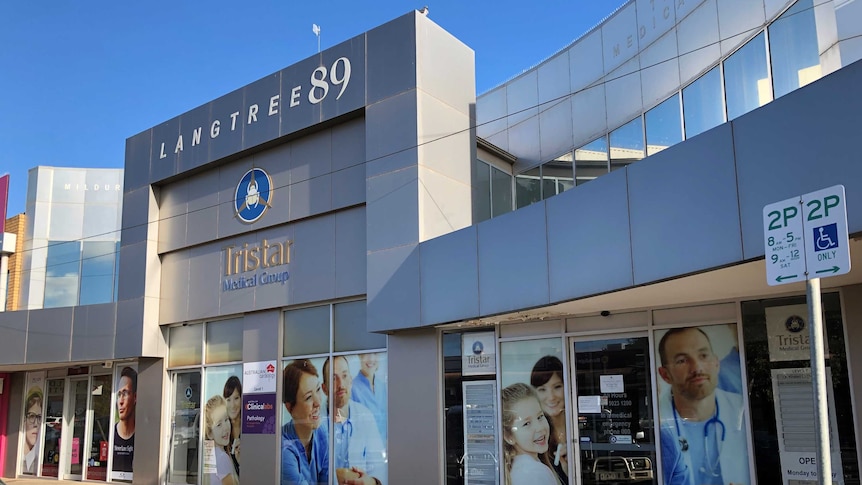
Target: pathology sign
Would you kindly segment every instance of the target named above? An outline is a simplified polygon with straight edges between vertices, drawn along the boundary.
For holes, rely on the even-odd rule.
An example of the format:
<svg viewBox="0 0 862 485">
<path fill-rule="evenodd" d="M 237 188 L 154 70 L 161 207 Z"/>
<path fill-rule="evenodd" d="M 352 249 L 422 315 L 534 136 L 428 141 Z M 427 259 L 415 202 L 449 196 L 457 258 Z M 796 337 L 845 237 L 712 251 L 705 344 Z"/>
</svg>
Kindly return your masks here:
<svg viewBox="0 0 862 485">
<path fill-rule="evenodd" d="M 809 279 L 840 275 L 850 271 L 850 260 L 844 185 L 831 187 L 767 205 L 763 210 L 765 254 L 768 284 L 772 286 Z"/>
<path fill-rule="evenodd" d="M 243 387 L 244 391 L 242 397 L 243 415 L 242 433 L 261 434 L 275 434 L 277 401 L 276 396 L 276 383 L 279 374 L 276 370 L 277 361 L 264 361 L 260 362 L 251 362 L 243 363 Z"/>
</svg>

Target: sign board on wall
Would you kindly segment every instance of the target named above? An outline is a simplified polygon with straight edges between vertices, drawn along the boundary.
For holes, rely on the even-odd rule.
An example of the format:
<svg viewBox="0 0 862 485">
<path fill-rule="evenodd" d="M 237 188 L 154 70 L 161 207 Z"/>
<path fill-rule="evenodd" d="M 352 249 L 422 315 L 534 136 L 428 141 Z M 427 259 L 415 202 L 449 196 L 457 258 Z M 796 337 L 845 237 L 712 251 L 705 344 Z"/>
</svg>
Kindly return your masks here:
<svg viewBox="0 0 862 485">
<path fill-rule="evenodd" d="M 770 361 L 774 362 L 781 361 L 806 361 L 810 359 L 810 353 L 808 311 L 807 305 L 802 304 L 766 308 L 766 320 Z M 824 340 L 824 346 L 828 346 L 828 340 Z"/>
<path fill-rule="evenodd" d="M 494 375 L 496 372 L 496 362 L 495 353 L 496 341 L 494 331 L 490 332 L 466 333 L 462 334 L 462 375 L 466 376 L 487 375 Z"/>
<path fill-rule="evenodd" d="M 242 425 L 242 434 L 276 434 L 276 411 L 277 407 L 276 390 L 277 379 L 279 374 L 276 370 L 277 361 L 267 361 L 243 363 Z"/>
</svg>

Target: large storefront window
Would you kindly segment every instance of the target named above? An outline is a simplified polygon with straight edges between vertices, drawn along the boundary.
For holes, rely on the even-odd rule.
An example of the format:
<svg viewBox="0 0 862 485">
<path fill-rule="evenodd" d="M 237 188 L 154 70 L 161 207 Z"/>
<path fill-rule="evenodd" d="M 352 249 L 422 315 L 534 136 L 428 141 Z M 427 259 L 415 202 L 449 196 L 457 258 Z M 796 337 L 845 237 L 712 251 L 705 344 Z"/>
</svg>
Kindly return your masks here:
<svg viewBox="0 0 862 485">
<path fill-rule="evenodd" d="M 384 484 L 388 483 L 387 423 L 388 415 L 388 372 L 385 336 L 365 332 L 365 301 L 315 307 L 284 312 L 284 360 L 282 366 L 281 484 L 306 483 L 336 483 L 368 477 Z M 302 336 L 308 335 L 310 327 L 318 334 L 305 345 Z M 321 335 L 327 337 L 325 350 L 321 352 Z"/>
<path fill-rule="evenodd" d="M 816 480 L 816 438 L 810 367 L 810 353 L 807 303 L 804 296 L 742 302 L 745 348 L 754 441 L 754 456 L 758 483 L 782 483 L 786 485 Z M 827 374 L 827 385 L 833 477 L 834 484 L 860 484 L 850 384 L 839 293 L 826 293 L 822 298 Z"/>
</svg>

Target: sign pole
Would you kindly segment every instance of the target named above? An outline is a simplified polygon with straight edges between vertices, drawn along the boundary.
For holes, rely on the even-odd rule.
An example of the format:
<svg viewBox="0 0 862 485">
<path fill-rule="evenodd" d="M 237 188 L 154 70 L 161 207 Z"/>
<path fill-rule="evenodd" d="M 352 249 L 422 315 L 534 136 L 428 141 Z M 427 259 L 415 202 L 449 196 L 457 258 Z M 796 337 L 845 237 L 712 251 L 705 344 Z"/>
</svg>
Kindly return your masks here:
<svg viewBox="0 0 862 485">
<path fill-rule="evenodd" d="M 832 471 L 828 416 L 824 346 L 824 336 L 821 305 L 820 278 L 807 279 L 806 287 L 809 313 L 809 323 L 811 362 L 811 369 L 817 440 L 817 468 L 819 478 L 818 482 L 822 484 L 832 484 Z"/>
</svg>

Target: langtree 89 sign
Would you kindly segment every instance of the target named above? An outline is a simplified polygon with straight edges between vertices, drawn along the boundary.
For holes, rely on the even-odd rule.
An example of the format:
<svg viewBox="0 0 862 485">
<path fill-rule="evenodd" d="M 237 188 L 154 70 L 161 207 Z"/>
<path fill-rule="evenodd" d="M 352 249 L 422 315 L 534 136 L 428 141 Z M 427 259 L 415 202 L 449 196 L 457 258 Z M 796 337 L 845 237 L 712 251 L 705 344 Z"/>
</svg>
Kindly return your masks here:
<svg viewBox="0 0 862 485">
<path fill-rule="evenodd" d="M 845 193 L 843 185 L 838 185 L 764 206 L 763 212 L 767 281 L 769 285 L 777 285 L 814 278 L 840 275 L 850 271 L 849 246 L 846 213 Z"/>
</svg>

